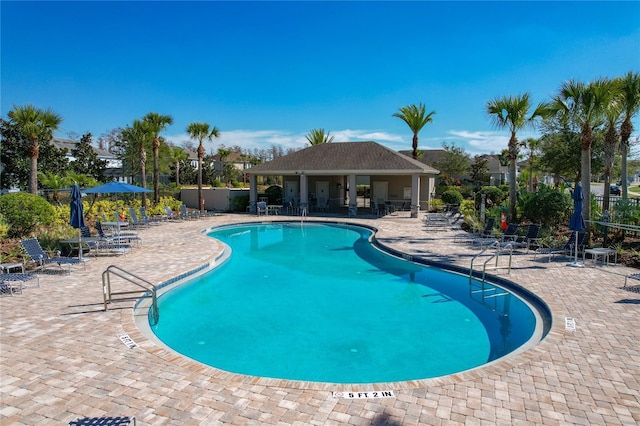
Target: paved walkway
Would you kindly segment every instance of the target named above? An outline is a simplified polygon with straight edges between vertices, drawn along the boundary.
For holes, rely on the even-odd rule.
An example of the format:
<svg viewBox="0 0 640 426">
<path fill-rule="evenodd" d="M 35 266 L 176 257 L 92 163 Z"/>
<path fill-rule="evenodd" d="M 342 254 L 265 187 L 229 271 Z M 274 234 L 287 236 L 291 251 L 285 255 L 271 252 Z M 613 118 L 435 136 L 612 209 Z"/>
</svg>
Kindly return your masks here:
<svg viewBox="0 0 640 426">
<path fill-rule="evenodd" d="M 529 255 L 514 255 L 513 268 L 508 278 L 539 295 L 550 307 L 554 321 L 548 337 L 534 347 L 490 365 L 468 372 L 442 378 L 388 385 L 360 386 L 316 384 L 263 379 L 226 373 L 185 359 L 156 345 L 137 329 L 130 302 L 118 303 L 105 313 L 102 309 L 101 273 L 113 263 L 158 284 L 214 260 L 222 246 L 202 234 L 201 230 L 220 224 L 259 219 L 248 215 L 223 215 L 211 218 L 165 224 L 140 231 L 144 245 L 125 257 L 99 257 L 72 271 L 71 275 L 42 275 L 40 288 L 26 288 L 22 295 L 0 296 L 0 425 L 62 425 L 77 416 L 135 416 L 139 425 L 214 425 L 218 424 L 277 425 L 344 425 L 535 424 L 630 425 L 640 423 L 640 294 L 622 289 L 625 274 L 633 271 L 622 266 L 566 267 L 567 259 L 549 262 Z M 398 216 L 380 218 L 360 218 L 356 220 L 378 228 L 377 238 L 385 245 L 412 255 L 439 259 L 466 267 L 477 250 L 463 243 L 453 243 L 456 232 L 428 230 L 422 220 Z M 394 390 L 395 398 L 373 399 L 335 399 L 331 391 L 360 390 Z M 117 335 L 125 332 L 140 346 L 129 350 Z M 575 318 L 576 332 L 565 331 L 565 317 Z M 507 277 L 504 269 L 496 274 Z"/>
</svg>

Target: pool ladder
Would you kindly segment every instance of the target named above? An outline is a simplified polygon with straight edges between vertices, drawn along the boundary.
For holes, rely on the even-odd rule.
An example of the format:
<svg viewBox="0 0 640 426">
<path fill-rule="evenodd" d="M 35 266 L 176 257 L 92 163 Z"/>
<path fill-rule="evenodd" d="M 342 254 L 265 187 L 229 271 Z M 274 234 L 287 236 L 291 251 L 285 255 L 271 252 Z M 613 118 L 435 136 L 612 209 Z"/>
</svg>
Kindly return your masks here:
<svg viewBox="0 0 640 426">
<path fill-rule="evenodd" d="M 513 248 L 514 244 L 510 242 L 506 244 L 502 245 L 499 241 L 495 241 L 472 258 L 470 266 L 469 278 L 470 284 L 473 279 L 473 268 L 474 262 L 477 258 L 481 256 L 486 252 L 491 249 L 495 249 L 495 252 L 485 261 L 483 265 L 482 278 L 482 282 L 485 283 L 485 277 L 488 263 L 495 258 L 495 266 L 490 269 L 501 269 L 498 265 L 499 257 L 503 252 L 508 251 L 509 255 L 509 259 L 508 266 L 503 268 L 507 268 L 509 274 L 511 270 Z"/>
<path fill-rule="evenodd" d="M 115 265 L 110 265 L 102 274 L 102 278 L 104 305 L 104 309 L 106 312 L 109 303 L 117 301 L 135 300 L 141 298 L 151 298 L 151 305 L 149 309 L 150 317 L 150 322 L 152 326 L 157 324 L 159 319 L 159 314 L 157 302 L 157 289 L 155 285 L 148 281 Z M 112 274 L 140 288 L 140 290 L 133 290 L 117 292 L 112 292 L 111 285 L 111 278 Z M 116 297 L 118 296 L 126 296 L 124 297 Z"/>
</svg>

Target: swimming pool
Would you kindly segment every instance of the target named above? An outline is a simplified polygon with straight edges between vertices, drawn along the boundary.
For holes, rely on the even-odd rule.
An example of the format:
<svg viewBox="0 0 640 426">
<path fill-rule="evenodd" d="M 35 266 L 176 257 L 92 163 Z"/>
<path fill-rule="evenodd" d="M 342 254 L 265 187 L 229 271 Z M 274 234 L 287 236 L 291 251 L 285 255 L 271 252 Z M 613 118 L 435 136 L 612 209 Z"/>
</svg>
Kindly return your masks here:
<svg viewBox="0 0 640 426">
<path fill-rule="evenodd" d="M 432 378 L 472 369 L 502 357 L 525 345 L 539 332 L 535 312 L 527 302 L 501 287 L 487 283 L 482 290 L 480 284 L 466 276 L 400 259 L 378 250 L 371 243 L 372 229 L 350 225 L 298 223 L 247 224 L 221 227 L 207 234 L 228 244 L 234 252 L 225 263 L 209 273 L 170 290 L 159 298 L 160 321 L 151 329 L 160 340 L 175 351 L 205 364 L 230 372 L 263 377 L 331 383 L 381 383 Z"/>
</svg>

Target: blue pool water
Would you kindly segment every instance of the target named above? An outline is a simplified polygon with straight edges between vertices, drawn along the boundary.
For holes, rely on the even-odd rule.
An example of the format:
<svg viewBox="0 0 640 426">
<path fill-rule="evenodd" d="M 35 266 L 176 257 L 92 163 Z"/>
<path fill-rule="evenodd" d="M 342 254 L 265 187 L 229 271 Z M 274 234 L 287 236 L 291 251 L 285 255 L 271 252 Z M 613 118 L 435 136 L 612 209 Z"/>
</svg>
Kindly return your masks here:
<svg viewBox="0 0 640 426">
<path fill-rule="evenodd" d="M 480 283 L 469 284 L 469 277 L 399 259 L 377 250 L 369 241 L 372 232 L 365 228 L 335 224 L 273 223 L 223 227 L 208 234 L 230 245 L 233 253 L 227 262 L 207 274 L 175 288 L 159 298 L 160 321 L 152 329 L 158 338 L 176 352 L 225 371 L 272 378 L 339 383 L 370 383 L 432 378 L 471 369 L 506 355 L 526 343 L 536 330 L 536 318 L 528 304 L 502 288 L 487 285 L 484 293 L 477 292 Z"/>
</svg>

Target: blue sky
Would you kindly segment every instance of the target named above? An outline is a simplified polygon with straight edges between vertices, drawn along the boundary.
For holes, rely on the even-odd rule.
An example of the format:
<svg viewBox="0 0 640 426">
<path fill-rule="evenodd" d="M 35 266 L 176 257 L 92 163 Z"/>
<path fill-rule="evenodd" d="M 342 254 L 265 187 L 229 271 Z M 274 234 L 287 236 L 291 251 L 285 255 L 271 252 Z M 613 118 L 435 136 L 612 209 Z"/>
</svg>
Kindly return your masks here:
<svg viewBox="0 0 640 426">
<path fill-rule="evenodd" d="M 485 104 L 493 98 L 530 92 L 534 104 L 548 100 L 568 78 L 588 82 L 600 77 L 619 77 L 630 71 L 640 72 L 640 2 L 434 2 L 306 2 L 226 2 L 210 1 L 188 2 L 57 2 L 1 1 L 0 6 L 1 28 L 1 113 L 4 118 L 14 105 L 31 104 L 57 112 L 64 118 L 57 135 L 92 133 L 95 138 L 114 128 L 124 127 L 151 111 L 171 115 L 175 122 L 162 134 L 177 145 L 189 139 L 185 130 L 189 122 L 204 121 L 219 128 L 222 136 L 206 146 L 208 153 L 221 145 L 268 149 L 272 144 L 298 149 L 308 145 L 304 136 L 313 128 L 325 128 L 339 141 L 373 140 L 397 150 L 411 148 L 412 135 L 405 123 L 391 115 L 404 105 L 422 103 L 437 113 L 419 134 L 419 149 L 441 148 L 443 142 L 463 147 L 470 154 L 498 152 L 507 146 L 508 132 L 492 128 Z M 520 139 L 537 134 L 532 130 L 520 133 Z M 639 118 L 633 120 L 638 135 Z"/>
</svg>

